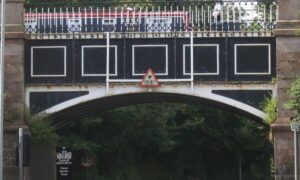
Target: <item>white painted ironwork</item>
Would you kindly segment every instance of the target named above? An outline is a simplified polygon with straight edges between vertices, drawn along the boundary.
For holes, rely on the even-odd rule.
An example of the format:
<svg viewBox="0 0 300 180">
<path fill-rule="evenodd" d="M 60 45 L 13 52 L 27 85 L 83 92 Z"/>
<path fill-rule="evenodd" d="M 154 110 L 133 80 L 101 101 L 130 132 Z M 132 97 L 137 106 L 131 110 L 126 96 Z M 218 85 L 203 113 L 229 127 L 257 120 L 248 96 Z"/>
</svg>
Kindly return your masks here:
<svg viewBox="0 0 300 180">
<path fill-rule="evenodd" d="M 180 83 L 174 79 L 170 79 L 175 83 L 165 83 L 160 87 L 155 90 L 155 92 L 170 93 L 183 94 L 190 95 L 221 103 L 230 106 L 240 109 L 262 119 L 266 116 L 262 111 L 251 106 L 233 99 L 212 93 L 212 90 L 238 90 L 242 88 L 252 90 L 265 90 L 267 89 L 275 92 L 275 87 L 273 83 L 265 84 L 243 84 L 242 86 L 239 84 L 224 84 L 200 83 L 194 84 L 194 93 L 190 93 L 190 88 L 187 84 L 189 83 L 190 79 L 183 79 L 185 82 Z M 25 92 L 26 105 L 29 107 L 30 101 L 30 93 L 35 92 L 48 92 L 71 91 L 89 91 L 88 95 L 81 96 L 64 102 L 48 108 L 42 113 L 54 113 L 78 104 L 86 102 L 92 100 L 109 96 L 118 95 L 128 95 L 131 93 L 142 93 L 146 90 L 136 85 L 142 79 L 128 80 L 123 80 L 125 81 L 117 80 L 121 83 L 116 83 L 114 79 L 110 79 L 109 82 L 115 82 L 113 86 L 109 90 L 109 94 L 106 93 L 106 89 L 105 84 L 92 85 L 88 86 L 83 85 L 69 86 L 55 86 L 50 89 L 46 86 L 36 86 L 34 85 L 26 87 Z M 165 82 L 165 79 L 158 79 L 160 83 Z M 124 82 L 129 83 L 124 86 Z"/>
<path fill-rule="evenodd" d="M 107 38 L 106 47 L 106 93 L 109 93 L 109 81 L 110 83 L 109 78 L 110 74 L 109 73 L 109 66 L 110 50 L 110 34 L 108 31 L 106 34 Z"/>
<path fill-rule="evenodd" d="M 236 2 L 230 1 L 228 2 L 211 4 L 201 4 L 182 6 L 170 6 L 169 8 L 165 6 L 142 7 L 125 7 L 121 6 L 113 7 L 101 7 L 100 5 L 96 7 L 71 7 L 71 11 L 68 7 L 64 8 L 59 7 L 59 14 L 56 8 L 51 9 L 47 7 L 34 7 L 25 9 L 24 18 L 25 29 L 26 33 L 58 33 L 112 32 L 154 32 L 193 31 L 197 32 L 202 31 L 208 32 L 217 31 L 231 31 L 254 32 L 260 32 L 271 31 L 276 28 L 276 22 L 278 18 L 278 8 L 276 4 L 266 5 L 261 5 L 256 2 Z M 109 29 L 107 24 L 103 23 L 109 20 Z"/>
<path fill-rule="evenodd" d="M 194 91 L 194 44 L 193 31 L 191 31 L 190 38 L 190 64 L 191 80 L 191 93 L 195 92 Z"/>
</svg>

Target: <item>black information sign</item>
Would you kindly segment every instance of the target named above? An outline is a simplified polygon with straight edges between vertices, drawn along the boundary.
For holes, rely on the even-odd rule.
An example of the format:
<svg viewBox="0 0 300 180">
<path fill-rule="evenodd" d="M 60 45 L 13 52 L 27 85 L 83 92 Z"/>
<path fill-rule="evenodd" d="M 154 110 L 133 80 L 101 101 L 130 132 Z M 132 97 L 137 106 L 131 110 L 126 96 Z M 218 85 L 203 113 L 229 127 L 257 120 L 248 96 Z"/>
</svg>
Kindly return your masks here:
<svg viewBox="0 0 300 180">
<path fill-rule="evenodd" d="M 72 164 L 72 152 L 69 151 L 65 148 L 67 147 L 61 147 L 57 148 L 56 158 L 57 180 L 71 180 Z"/>
</svg>

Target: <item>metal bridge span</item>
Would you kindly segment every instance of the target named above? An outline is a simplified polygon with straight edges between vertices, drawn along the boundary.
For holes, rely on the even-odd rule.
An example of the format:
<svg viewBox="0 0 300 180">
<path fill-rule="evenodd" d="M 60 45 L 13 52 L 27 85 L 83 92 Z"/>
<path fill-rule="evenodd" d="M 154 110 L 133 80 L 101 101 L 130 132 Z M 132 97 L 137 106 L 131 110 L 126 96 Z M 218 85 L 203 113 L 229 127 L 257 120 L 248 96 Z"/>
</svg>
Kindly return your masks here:
<svg viewBox="0 0 300 180">
<path fill-rule="evenodd" d="M 25 55 L 25 97 L 27 106 L 35 112 L 52 113 L 56 124 L 62 124 L 70 119 L 82 117 L 87 115 L 73 112 L 81 106 L 86 108 L 81 111 L 94 113 L 102 108 L 94 107 L 94 110 L 86 111 L 90 108 L 89 103 L 98 100 L 100 105 L 101 100 L 105 99 L 102 103 L 107 103 L 107 107 L 102 110 L 109 109 L 110 99 L 115 101 L 113 107 L 117 107 L 128 104 L 143 103 L 143 99 L 136 99 L 134 95 L 149 93 L 149 98 L 144 102 L 151 102 L 151 93 L 157 93 L 153 102 L 159 93 L 162 101 L 167 93 L 178 94 L 178 99 L 165 98 L 166 101 L 178 101 L 188 103 L 182 96 L 194 97 L 199 101 L 208 101 L 213 104 L 234 110 L 254 119 L 263 119 L 264 115 L 259 104 L 267 97 L 276 96 L 275 85 L 273 80 L 276 76 L 275 38 L 268 34 L 251 33 L 256 37 L 243 37 L 248 33 L 228 32 L 207 32 L 204 38 L 202 32 L 184 32 L 178 33 L 166 32 L 164 33 L 99 33 L 100 37 L 90 39 L 85 36 L 74 34 L 68 38 L 62 39 L 61 35 L 40 35 L 45 38 L 50 36 L 51 40 L 32 37 L 26 40 Z M 161 86 L 157 88 L 145 88 L 138 86 L 146 72 L 148 68 L 152 68 Z M 128 100 L 118 105 L 116 97 L 120 97 L 120 101 Z M 69 112 L 69 118 L 65 115 L 61 119 L 59 115 L 65 114 Z"/>
<path fill-rule="evenodd" d="M 30 97 L 32 101 L 39 101 L 46 109 L 41 112 L 46 113 L 53 114 L 54 125 L 61 126 L 71 121 L 75 121 L 93 114 L 119 107 L 143 103 L 162 103 L 166 102 L 185 103 L 200 103 L 221 108 L 232 111 L 252 119 L 260 121 L 264 118 L 264 114 L 261 109 L 260 104 L 263 100 L 271 95 L 275 92 L 275 85 L 268 83 L 255 84 L 251 83 L 241 84 L 228 84 L 196 83 L 191 87 L 191 83 L 181 82 L 173 82 L 163 83 L 159 88 L 142 88 L 135 83 L 114 83 L 110 85 L 109 89 L 104 85 L 62 86 L 51 87 L 51 88 L 41 86 L 39 87 L 27 87 L 26 100 L 29 107 Z M 63 96 L 70 96 L 70 94 L 74 94 L 74 98 L 67 100 Z M 59 103 L 49 107 L 45 106 L 50 103 L 54 103 Z M 66 101 L 60 103 L 63 99 Z"/>
</svg>

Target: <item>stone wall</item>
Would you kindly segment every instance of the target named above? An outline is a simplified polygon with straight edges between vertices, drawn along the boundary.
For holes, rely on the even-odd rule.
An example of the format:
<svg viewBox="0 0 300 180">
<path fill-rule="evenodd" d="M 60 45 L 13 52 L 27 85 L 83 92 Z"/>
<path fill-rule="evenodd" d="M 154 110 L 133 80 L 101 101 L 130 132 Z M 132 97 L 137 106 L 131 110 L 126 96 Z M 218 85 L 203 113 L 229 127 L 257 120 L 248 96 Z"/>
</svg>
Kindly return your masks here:
<svg viewBox="0 0 300 180">
<path fill-rule="evenodd" d="M 275 32 L 276 37 L 277 69 L 277 78 L 278 86 L 277 90 L 278 110 L 278 118 L 275 124 L 272 125 L 274 133 L 274 139 L 275 172 L 276 180 L 285 180 L 294 179 L 294 177 L 293 134 L 290 129 L 290 118 L 293 114 L 284 108 L 284 105 L 289 98 L 287 92 L 290 87 L 291 83 L 300 73 L 300 37 L 295 36 L 297 29 L 300 29 L 300 19 L 299 15 L 300 9 L 300 0 L 279 0 L 279 19 L 276 27 L 278 28 Z"/>
<path fill-rule="evenodd" d="M 15 154 L 15 150 L 17 138 L 17 132 L 19 127 L 27 128 L 23 121 L 24 101 L 24 70 L 23 66 L 24 62 L 24 45 L 23 10 L 23 0 L 6 0 L 6 22 L 5 29 L 6 33 L 5 35 L 6 39 L 5 43 L 4 60 L 4 79 L 5 77 L 4 86 L 4 139 L 3 158 L 4 164 L 3 175 L 3 179 L 8 180 L 17 180 L 19 176 L 18 169 L 15 164 L 16 159 Z"/>
</svg>

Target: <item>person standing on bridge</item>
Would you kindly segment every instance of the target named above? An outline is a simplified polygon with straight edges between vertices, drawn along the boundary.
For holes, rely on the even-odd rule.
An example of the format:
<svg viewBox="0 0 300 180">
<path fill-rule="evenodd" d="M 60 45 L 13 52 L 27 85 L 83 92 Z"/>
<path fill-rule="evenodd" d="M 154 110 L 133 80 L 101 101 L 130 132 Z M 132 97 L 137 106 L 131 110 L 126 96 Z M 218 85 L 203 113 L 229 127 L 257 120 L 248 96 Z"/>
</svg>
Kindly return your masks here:
<svg viewBox="0 0 300 180">
<path fill-rule="evenodd" d="M 222 9 L 222 4 L 219 2 L 217 2 L 214 7 L 214 9 L 212 15 L 214 18 L 214 22 L 220 22 L 221 21 Z"/>
</svg>

